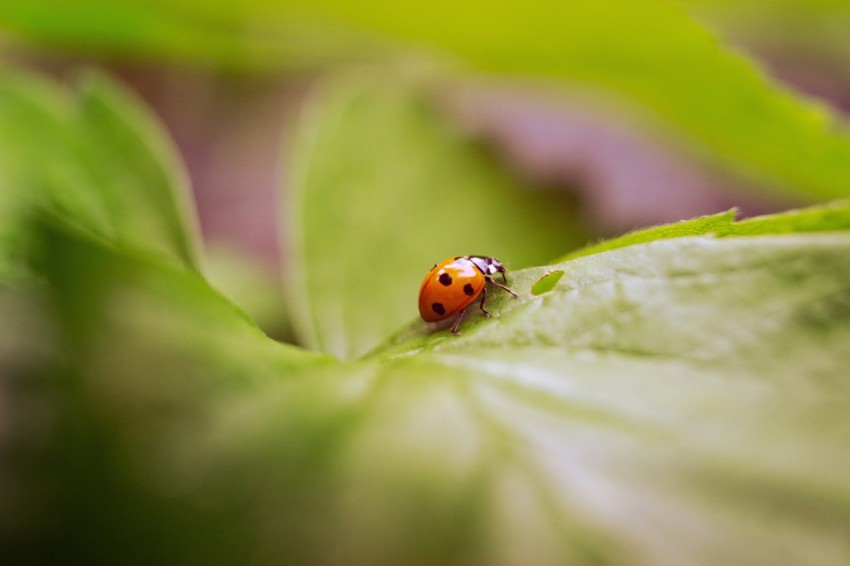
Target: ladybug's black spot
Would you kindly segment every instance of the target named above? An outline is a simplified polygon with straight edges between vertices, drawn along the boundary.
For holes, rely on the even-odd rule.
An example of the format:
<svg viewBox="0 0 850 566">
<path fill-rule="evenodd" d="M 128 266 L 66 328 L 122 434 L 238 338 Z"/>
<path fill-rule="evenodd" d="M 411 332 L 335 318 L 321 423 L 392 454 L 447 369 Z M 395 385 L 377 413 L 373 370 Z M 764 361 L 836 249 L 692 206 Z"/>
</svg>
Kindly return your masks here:
<svg viewBox="0 0 850 566">
<path fill-rule="evenodd" d="M 474 289 L 472 285 L 468 283 L 464 285 L 463 290 L 466 295 L 469 296 L 473 295 L 474 291 Z"/>
<path fill-rule="evenodd" d="M 440 275 L 438 279 L 441 284 L 445 286 L 450 286 L 453 282 L 452 278 L 450 274 L 445 272 L 441 274 Z"/>
<path fill-rule="evenodd" d="M 445 314 L 445 308 L 441 303 L 437 302 L 431 305 L 433 311 L 439 315 L 441 316 Z"/>
</svg>

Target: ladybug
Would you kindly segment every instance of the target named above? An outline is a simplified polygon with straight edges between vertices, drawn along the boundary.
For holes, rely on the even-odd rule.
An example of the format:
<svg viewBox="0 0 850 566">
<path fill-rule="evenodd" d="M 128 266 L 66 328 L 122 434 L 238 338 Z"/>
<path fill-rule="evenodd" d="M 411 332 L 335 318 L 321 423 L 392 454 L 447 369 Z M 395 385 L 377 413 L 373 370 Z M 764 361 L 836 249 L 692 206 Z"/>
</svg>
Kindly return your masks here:
<svg viewBox="0 0 850 566">
<path fill-rule="evenodd" d="M 489 317 L 490 313 L 483 307 L 486 297 L 486 284 L 489 283 L 510 293 L 515 298 L 519 298 L 512 290 L 491 278 L 499 272 L 506 284 L 505 267 L 498 259 L 481 256 L 458 256 L 444 260 L 436 265 L 429 271 L 421 285 L 419 299 L 419 307 L 421 318 L 427 322 L 440 321 L 458 315 L 451 328 L 452 334 L 459 334 L 458 329 L 468 306 L 480 296 L 479 308 L 485 316 Z"/>
</svg>

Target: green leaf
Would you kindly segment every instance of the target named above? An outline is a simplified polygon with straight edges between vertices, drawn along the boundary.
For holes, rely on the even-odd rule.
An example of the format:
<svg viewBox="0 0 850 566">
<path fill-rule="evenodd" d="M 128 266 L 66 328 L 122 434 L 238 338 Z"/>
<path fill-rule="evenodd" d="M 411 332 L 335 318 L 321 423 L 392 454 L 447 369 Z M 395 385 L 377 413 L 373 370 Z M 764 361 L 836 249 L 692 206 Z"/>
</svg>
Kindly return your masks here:
<svg viewBox="0 0 850 566">
<path fill-rule="evenodd" d="M 80 120 L 91 141 L 90 153 L 86 154 L 97 185 L 103 187 L 101 194 L 113 219 L 119 244 L 126 241 L 129 246 L 159 247 L 163 253 L 176 255 L 185 264 L 197 266 L 198 236 L 188 179 L 182 167 L 177 150 L 162 127 L 135 97 L 102 75 L 90 73 L 78 80 Z"/>
<path fill-rule="evenodd" d="M 466 2 L 460 9 L 450 1 L 432 2 L 425 11 L 410 3 L 400 10 L 398 3 L 371 3 L 368 8 L 337 0 L 323 0 L 302 8 L 308 13 L 339 21 L 398 40 L 422 43 L 455 54 L 479 70 L 522 76 L 567 80 L 591 86 L 598 94 L 600 110 L 610 115 L 622 114 L 625 108 L 615 105 L 606 93 L 612 93 L 651 112 L 686 136 L 687 141 L 743 174 L 752 176 L 772 188 L 806 200 L 850 196 L 850 142 L 845 128 L 823 106 L 797 99 L 791 92 L 768 81 L 757 67 L 723 46 L 712 35 L 673 3 L 650 0 L 610 0 L 588 3 L 568 3 L 545 0 L 484 6 Z"/>
<path fill-rule="evenodd" d="M 836 231 L 845 231 L 850 229 L 850 201 L 838 201 L 820 206 L 770 215 L 749 218 L 730 225 L 727 232 L 722 235 L 738 236 L 813 232 Z"/>
<path fill-rule="evenodd" d="M 619 237 L 594 244 L 568 254 L 561 259 L 566 260 L 612 250 L 619 248 L 663 239 L 712 234 L 724 233 L 733 222 L 735 217 L 735 211 L 728 211 L 722 213 L 644 229 L 629 233 Z"/>
<path fill-rule="evenodd" d="M 306 344 L 346 359 L 370 349 L 416 312 L 416 295 L 423 276 L 435 262 L 454 255 L 482 254 L 497 257 L 514 267 L 546 261 L 579 241 L 573 202 L 561 193 L 527 190 L 500 167 L 484 149 L 451 127 L 434 108 L 426 88 L 409 79 L 388 84 L 373 73 L 367 72 L 329 79 L 315 95 L 292 144 L 286 213 L 291 230 L 290 301 L 295 322 Z"/>
<path fill-rule="evenodd" d="M 546 309 L 502 298 L 503 318 L 499 324 L 482 324 L 480 330 L 462 339 L 446 341 L 434 338 L 435 348 L 467 348 L 474 344 L 517 343 L 533 345 L 555 343 L 577 348 L 709 361 L 720 364 L 753 363 L 780 364 L 789 356 L 793 358 L 799 348 L 815 350 L 825 337 L 813 332 L 810 345 L 795 343 L 802 338 L 788 336 L 788 326 L 799 332 L 801 323 L 826 326 L 833 315 L 843 327 L 846 267 L 839 259 L 848 241 L 847 234 L 823 234 L 736 238 L 688 237 L 643 244 L 513 274 L 513 286 L 521 292 L 552 268 L 566 272 L 553 291 L 533 300 L 547 302 Z M 765 350 L 771 352 L 778 347 L 786 349 L 782 356 L 756 354 Z M 548 309 L 570 315 L 553 320 Z M 834 313 L 821 312 L 829 304 L 837 309 Z M 784 337 L 789 343 L 778 344 Z M 757 300 L 758 293 L 767 297 Z"/>
<path fill-rule="evenodd" d="M 417 337 L 364 361 L 339 363 L 269 342 L 190 273 L 160 259 L 128 255 L 62 229 L 49 231 L 43 263 L 60 317 L 60 335 L 71 340 L 61 379 L 30 380 L 49 417 L 27 463 L 41 465 L 20 471 L 18 459 L 2 459 L 4 476 L 29 486 L 13 504 L 46 511 L 34 517 L 11 513 L 23 559 L 62 549 L 63 558 L 92 561 L 272 561 L 372 563 L 526 562 L 531 563 L 843 563 L 849 561 L 850 484 L 847 480 L 850 402 L 846 370 L 850 361 L 850 233 L 821 222 L 822 231 L 736 237 L 689 235 L 646 242 L 511 273 L 521 300 L 494 293 L 491 320 L 472 315 L 459 338 L 421 326 Z M 551 269 L 565 273 L 548 292 L 532 295 L 526 291 Z M 19 441 L 31 429 L 13 427 Z"/>
<path fill-rule="evenodd" d="M 759 254 L 762 246 L 777 246 L 782 249 L 817 241 L 807 236 L 845 238 L 850 226 L 850 202 L 846 201 L 735 222 L 733 212 L 651 228 L 595 245 L 569 255 L 557 264 L 515 271 L 510 274 L 513 288 L 521 293 L 527 288 L 533 303 L 553 301 L 552 291 L 576 292 L 576 285 L 594 287 L 597 276 L 590 276 L 587 269 L 577 267 L 601 265 L 605 277 L 615 281 L 621 271 L 624 276 L 634 272 L 647 253 L 656 254 L 659 249 L 668 249 L 670 263 L 659 266 L 656 260 L 647 268 L 663 270 L 652 277 L 664 282 L 665 289 L 669 292 L 671 278 L 680 277 L 690 282 L 689 265 L 692 255 L 703 247 L 723 249 L 727 246 L 745 251 L 752 247 L 752 254 Z M 446 345 L 468 347 L 467 340 L 447 336 L 445 332 L 432 333 L 437 327 L 418 321 L 397 334 L 392 340 L 371 353 L 383 358 L 418 352 L 423 349 L 440 348 Z M 498 341 L 526 343 L 540 341 L 544 344 L 559 340 L 547 336 L 554 328 L 551 322 L 537 325 L 533 318 L 521 324 L 517 320 L 507 325 L 497 324 L 475 313 L 463 326 L 474 329 L 479 323 L 488 332 L 508 332 L 511 336 L 498 334 Z M 608 296 L 599 298 L 599 303 L 588 302 L 592 312 L 586 319 L 580 316 L 582 309 L 576 306 L 563 309 L 571 315 L 563 318 L 558 326 L 585 335 L 600 303 L 616 312 L 616 299 L 624 291 L 618 284 L 603 286 Z M 623 310 L 651 323 L 654 319 L 634 310 L 651 306 L 655 295 L 666 304 L 671 300 L 667 292 L 653 293 L 647 283 L 646 296 L 623 302 Z M 535 313 L 535 309 L 502 293 L 488 303 L 504 307 L 506 313 Z M 700 297 L 689 297 L 710 318 L 722 312 L 721 306 L 710 304 L 701 286 L 693 285 Z M 671 347 L 676 340 L 656 329 L 647 329 L 643 338 L 659 340 L 658 346 Z M 744 302 L 731 308 L 745 309 L 750 294 L 764 291 L 758 284 L 746 285 L 747 292 L 736 293 Z M 779 275 L 779 266 L 770 265 L 771 277 L 780 277 L 782 283 L 793 282 L 798 275 Z M 794 270 L 810 261 L 804 252 L 789 262 Z M 717 267 L 707 262 L 702 279 L 713 281 Z M 616 325 L 604 330 L 615 340 L 626 338 Z M 698 326 L 708 322 L 682 316 L 682 326 Z M 813 265 L 812 279 L 823 274 L 828 281 L 832 272 Z M 722 265 L 735 265 L 741 255 L 736 252 L 729 255 Z M 682 309 L 669 302 L 670 316 L 684 315 Z M 671 333 L 677 339 L 683 339 L 694 332 Z M 801 292 L 809 293 L 815 287 L 803 285 Z M 579 278 L 580 283 L 570 283 L 570 273 Z M 705 350 L 706 346 L 694 343 L 689 346 Z M 556 273 L 562 273 L 552 282 L 546 280 Z M 776 294 L 785 298 L 786 291 L 777 289 Z M 738 317 L 728 320 L 732 325 L 740 322 Z M 675 320 L 657 322 L 674 326 Z M 599 318 L 608 325 L 611 316 Z M 730 301 L 730 294 L 717 301 Z M 655 355 L 652 346 L 645 354 Z M 831 283 L 842 284 L 840 276 Z M 718 291 L 721 295 L 729 290 Z"/>
<path fill-rule="evenodd" d="M 233 370 L 233 379 L 245 380 L 278 379 L 293 368 L 325 357 L 268 339 L 243 312 L 211 287 L 198 272 L 185 269 L 156 254 L 122 250 L 118 251 L 85 237 L 47 226 L 36 264 L 50 284 L 63 330 L 70 338 L 74 356 L 84 360 L 98 360 L 104 352 L 89 352 L 90 345 L 107 340 L 104 336 L 114 331 L 120 336 L 130 337 L 131 347 L 137 350 L 149 349 L 175 352 L 174 356 L 204 361 L 194 372 L 206 365 L 220 366 L 222 375 Z M 150 364 L 124 369 L 125 374 L 133 371 L 150 376 L 157 372 Z M 149 363 L 167 364 L 172 355 L 157 360 L 149 359 Z M 116 361 L 122 361 L 122 354 L 113 352 Z M 197 377 L 201 383 L 207 379 L 203 372 Z M 262 372 L 257 369 L 266 365 L 270 367 Z M 239 360 L 241 366 L 231 360 Z"/>
<path fill-rule="evenodd" d="M 0 243 L 0 275 L 10 280 L 24 276 L 21 258 L 28 236 L 28 224 L 36 213 L 46 213 L 118 246 L 158 252 L 188 266 L 197 265 L 195 222 L 189 200 L 188 182 L 175 156 L 176 152 L 161 128 L 133 97 L 103 77 L 91 74 L 80 77 L 73 97 L 58 86 L 30 74 L 7 69 L 0 72 L 0 198 L 3 202 Z"/>
<path fill-rule="evenodd" d="M 698 154 L 730 168 L 766 188 L 807 202 L 850 196 L 850 145 L 845 126 L 823 106 L 803 99 L 766 78 L 759 68 L 722 44 L 678 4 L 656 0 L 607 0 L 585 3 L 538 0 L 520 3 L 465 2 L 462 7 L 445 0 L 429 3 L 426 10 L 420 4 L 379 1 L 366 4 L 337 0 L 304 0 L 281 3 L 260 0 L 240 3 L 179 0 L 168 2 L 127 1 L 119 3 L 102 1 L 62 2 L 6 2 L 0 10 L 0 19 L 8 28 L 58 44 L 108 52 L 183 59 L 240 68 L 310 66 L 368 58 L 396 59 L 428 51 L 451 55 L 475 69 L 510 76 L 540 78 L 585 89 L 601 113 L 612 117 L 642 115 L 658 117 L 674 146 L 695 149 Z M 793 3 L 793 16 L 823 18 L 821 6 Z M 696 11 L 705 11 L 703 3 L 696 2 Z M 787 26 L 778 26 L 783 38 Z M 745 6 L 744 17 L 753 11 Z"/>
<path fill-rule="evenodd" d="M 424 324 L 417 324 L 399 344 L 376 354 L 379 359 L 437 363 L 469 376 L 466 398 L 477 407 L 478 422 L 493 422 L 493 434 L 523 465 L 534 518 L 547 517 L 543 524 L 524 524 L 523 534 L 538 533 L 530 542 L 500 532 L 532 561 L 566 554 L 566 561 L 675 563 L 705 560 L 724 562 L 843 562 L 850 554 L 843 541 L 850 512 L 850 485 L 840 472 L 848 462 L 847 409 L 850 404 L 846 376 L 850 353 L 844 346 L 850 338 L 850 241 L 847 203 L 742 222 L 788 233 L 796 223 L 800 232 L 746 237 L 684 236 L 632 245 L 554 265 L 514 272 L 512 282 L 523 301 L 502 296 L 489 307 L 495 318 L 471 317 L 458 338 L 443 330 L 429 335 Z M 551 271 L 564 272 L 550 292 L 536 296 L 525 291 Z"/>
<path fill-rule="evenodd" d="M 34 0 L 24 3 L 0 3 L 0 23 L 6 32 L 50 46 L 61 51 L 112 57 L 174 61 L 238 71 L 251 70 L 276 71 L 282 69 L 296 70 L 347 61 L 375 58 L 388 51 L 387 43 L 337 23 L 299 17 L 294 5 L 267 1 L 231 2 L 227 0 L 195 1 L 128 0 L 121 2 L 98 0 Z"/>
<path fill-rule="evenodd" d="M 850 53 L 847 44 L 839 30 L 850 23 L 850 7 L 845 2 L 832 0 L 809 2 L 800 2 L 796 0 L 773 0 L 766 2 L 759 0 L 686 0 L 684 4 L 690 13 L 698 15 L 700 19 L 708 22 L 725 36 L 733 38 L 738 45 L 744 45 L 761 53 L 776 54 L 794 52 L 805 57 L 807 66 L 814 68 L 845 64 Z"/>
<path fill-rule="evenodd" d="M 744 236 L 812 232 L 842 231 L 850 229 L 850 201 L 836 201 L 824 205 L 789 211 L 783 213 L 753 217 L 735 223 L 735 210 L 714 215 L 643 229 L 572 252 L 563 257 L 562 261 L 599 253 L 637 244 L 650 242 L 658 240 L 703 235 L 728 236 Z"/>
<path fill-rule="evenodd" d="M 251 549 L 243 544 L 236 555 L 227 553 L 247 530 L 232 522 L 244 511 L 234 508 L 223 514 L 210 509 L 227 500 L 230 489 L 211 477 L 207 488 L 198 484 L 206 464 L 194 457 L 220 457 L 207 449 L 223 444 L 238 451 L 228 440 L 247 435 L 218 428 L 233 416 L 242 428 L 248 421 L 236 415 L 246 394 L 256 403 L 259 387 L 267 394 L 308 367 L 315 373 L 334 363 L 332 359 L 268 339 L 245 314 L 208 285 L 198 273 L 156 253 L 122 249 L 54 220 L 36 222 L 38 257 L 32 259 L 40 281 L 11 291 L 0 284 L 0 313 L 5 323 L 0 333 L 0 382 L 13 410 L 6 413 L 10 435 L 4 437 L 0 472 L 16 489 L 15 497 L 0 502 L 0 545 L 6 558 L 50 562 L 68 557 L 130 561 L 217 561 L 228 555 L 233 562 Z M 201 544 L 198 533 L 219 532 L 221 543 Z M 231 476 L 223 457 L 216 472 Z M 127 544 L 127 535 L 143 544 Z"/>
</svg>

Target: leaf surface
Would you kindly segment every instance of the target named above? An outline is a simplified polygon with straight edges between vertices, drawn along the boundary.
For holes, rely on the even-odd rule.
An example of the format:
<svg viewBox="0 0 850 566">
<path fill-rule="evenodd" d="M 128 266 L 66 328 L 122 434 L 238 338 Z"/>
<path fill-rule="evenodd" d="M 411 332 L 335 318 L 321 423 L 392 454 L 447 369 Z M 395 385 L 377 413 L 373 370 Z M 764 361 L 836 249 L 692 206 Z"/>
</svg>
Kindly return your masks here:
<svg viewBox="0 0 850 566">
<path fill-rule="evenodd" d="M 111 249 L 63 229 L 49 231 L 47 276 L 54 286 L 60 326 L 73 340 L 59 419 L 50 421 L 64 433 L 36 453 L 52 462 L 53 475 L 27 477 L 62 489 L 27 492 L 52 512 L 35 533 L 64 543 L 65 555 L 89 559 L 126 558 L 126 528 L 140 545 L 132 551 L 137 560 L 250 556 L 269 563 L 283 556 L 308 562 L 389 563 L 408 560 L 427 562 L 714 563 L 841 563 L 850 558 L 850 485 L 847 481 L 850 399 L 846 368 L 850 362 L 850 237 L 814 208 L 797 217 L 823 217 L 803 232 L 733 237 L 690 235 L 639 243 L 559 263 L 511 272 L 522 301 L 494 293 L 491 320 L 471 316 L 459 338 L 417 323 L 392 345 L 362 361 L 342 363 L 276 345 L 229 314 L 187 272 Z M 527 291 L 545 272 L 564 271 L 552 288 L 533 296 Z M 49 393 L 64 382 L 35 381 Z M 99 545 L 85 542 L 96 525 Z M 789 226 L 782 216 L 759 221 Z M 84 325 L 75 308 L 91 313 Z"/>
</svg>

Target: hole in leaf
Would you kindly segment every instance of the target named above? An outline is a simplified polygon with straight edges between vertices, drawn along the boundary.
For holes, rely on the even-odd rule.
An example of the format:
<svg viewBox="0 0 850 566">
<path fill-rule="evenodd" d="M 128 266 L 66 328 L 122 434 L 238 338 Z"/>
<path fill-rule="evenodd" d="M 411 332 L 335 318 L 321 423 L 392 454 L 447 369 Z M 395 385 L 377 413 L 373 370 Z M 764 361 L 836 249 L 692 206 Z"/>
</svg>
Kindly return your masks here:
<svg viewBox="0 0 850 566">
<path fill-rule="evenodd" d="M 531 293 L 536 296 L 551 291 L 564 274 L 564 270 L 557 270 L 548 273 L 535 282 L 531 288 Z"/>
</svg>

